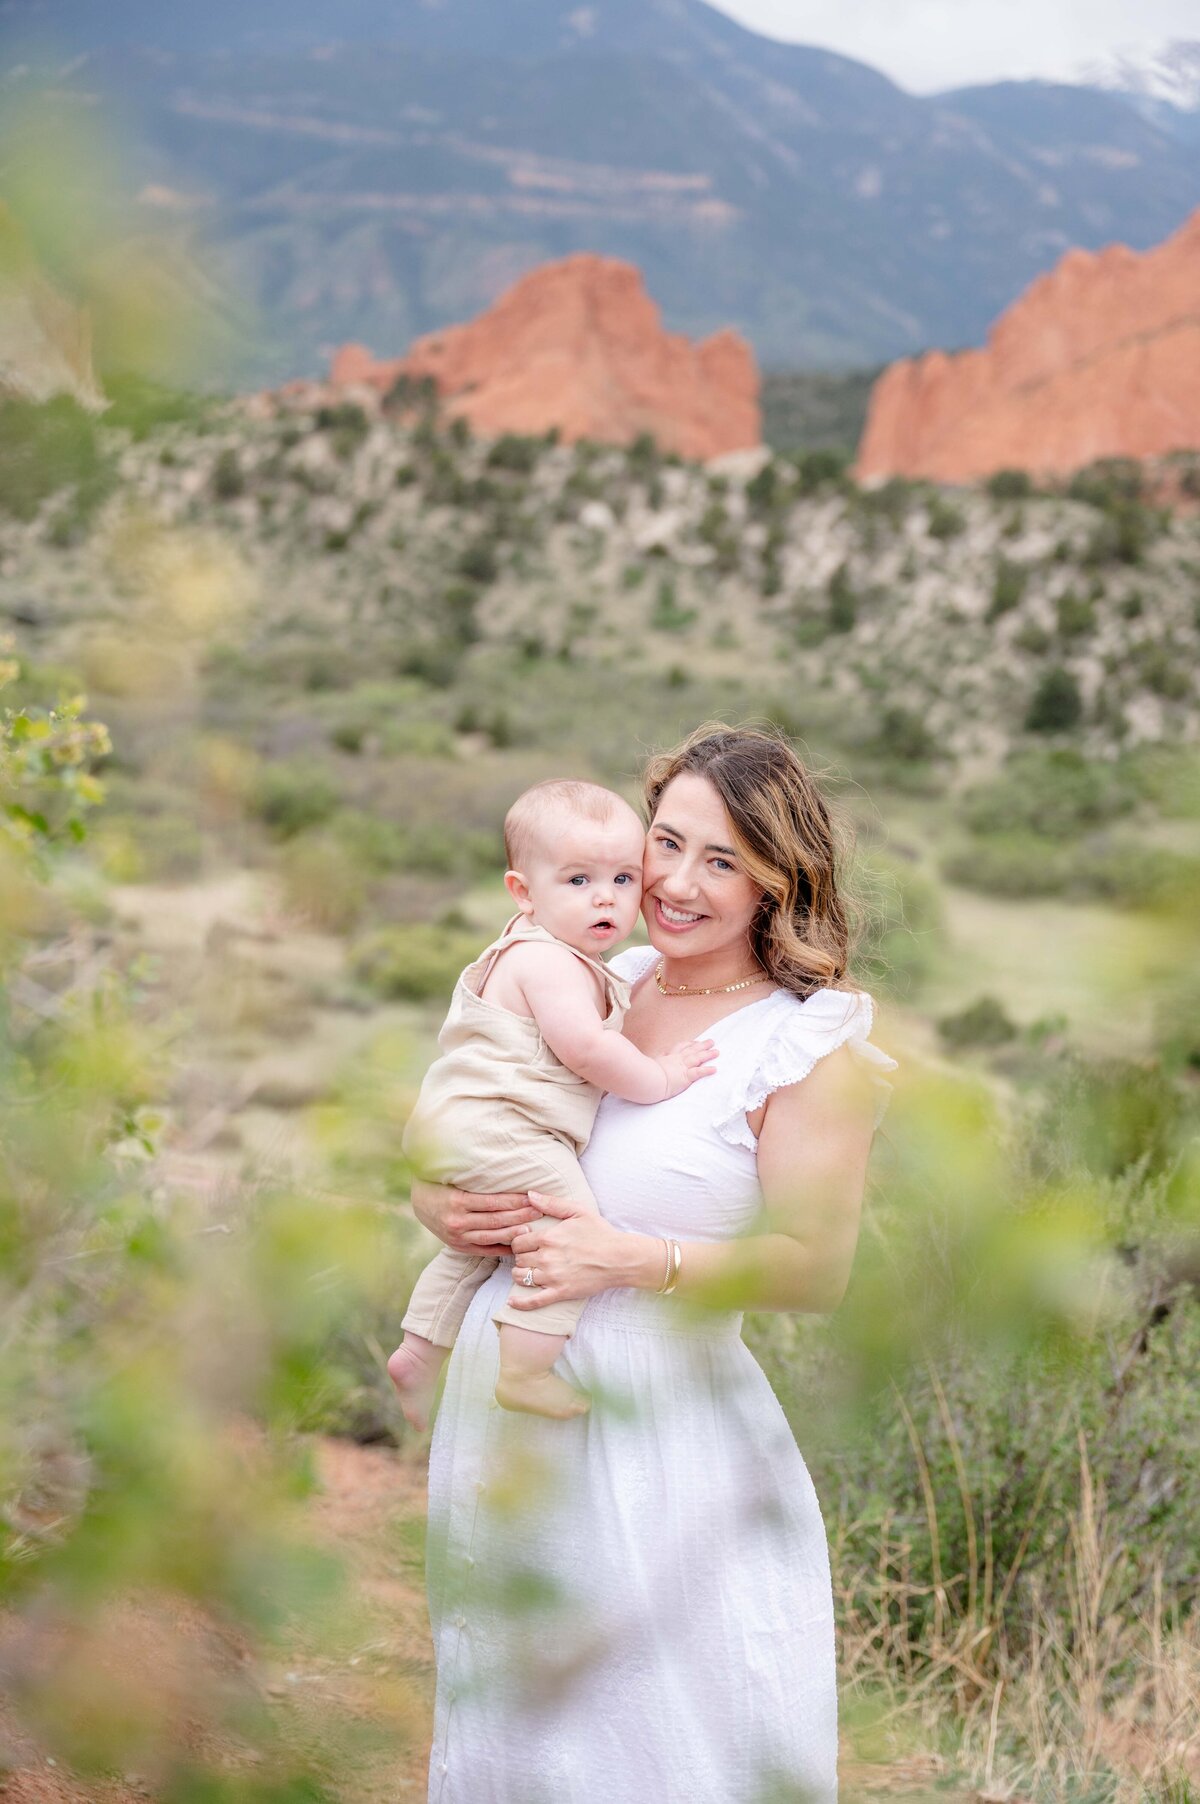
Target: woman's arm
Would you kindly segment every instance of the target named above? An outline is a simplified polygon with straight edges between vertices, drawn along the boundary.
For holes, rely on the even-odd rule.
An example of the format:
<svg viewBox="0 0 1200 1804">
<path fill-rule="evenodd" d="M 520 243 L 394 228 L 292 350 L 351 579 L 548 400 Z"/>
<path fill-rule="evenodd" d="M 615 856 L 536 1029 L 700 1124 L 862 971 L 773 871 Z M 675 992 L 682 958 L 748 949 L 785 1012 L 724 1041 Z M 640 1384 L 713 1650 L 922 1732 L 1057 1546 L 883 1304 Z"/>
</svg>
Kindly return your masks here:
<svg viewBox="0 0 1200 1804">
<path fill-rule="evenodd" d="M 777 1091 L 762 1110 L 757 1159 L 768 1232 L 726 1242 L 681 1242 L 682 1262 L 676 1294 L 716 1307 L 825 1313 L 837 1307 L 848 1281 L 856 1243 L 873 1129 L 873 1099 L 848 1050 L 840 1049 L 819 1062 L 805 1080 Z M 663 1239 L 623 1232 L 595 1216 L 573 1213 L 573 1206 L 538 1197 L 545 1213 L 561 1217 L 552 1228 L 518 1229 L 511 1240 L 518 1280 L 528 1266 L 536 1275 L 528 1296 L 513 1297 L 513 1308 L 535 1310 L 549 1303 L 589 1296 L 610 1287 L 659 1288 L 666 1272 Z"/>
</svg>

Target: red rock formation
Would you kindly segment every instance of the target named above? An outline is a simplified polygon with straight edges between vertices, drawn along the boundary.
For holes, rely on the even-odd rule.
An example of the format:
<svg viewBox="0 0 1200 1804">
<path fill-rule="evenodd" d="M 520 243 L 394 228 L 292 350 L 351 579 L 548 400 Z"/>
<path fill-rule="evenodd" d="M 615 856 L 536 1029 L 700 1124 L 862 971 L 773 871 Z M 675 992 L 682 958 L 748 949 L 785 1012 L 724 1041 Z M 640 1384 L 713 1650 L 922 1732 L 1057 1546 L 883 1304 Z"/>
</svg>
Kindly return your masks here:
<svg viewBox="0 0 1200 1804">
<path fill-rule="evenodd" d="M 951 356 L 938 352 L 892 365 L 875 384 L 856 469 L 861 479 L 899 475 L 954 482 L 984 477 L 1003 467 L 1023 468 L 1043 474 L 1066 474 L 1102 456 L 1142 458 L 1200 446 L 1200 216 L 1198 211 L 1174 237 L 1142 256 L 1118 244 L 1095 255 L 1074 249 L 1026 291 L 992 328 L 986 348 Z"/>
<path fill-rule="evenodd" d="M 484 437 L 510 431 L 537 435 L 556 427 L 564 439 L 627 443 L 646 431 L 665 449 L 703 460 L 760 443 L 759 379 L 751 350 L 738 335 L 727 329 L 700 343 L 663 331 L 659 310 L 646 293 L 638 270 L 623 262 L 584 253 L 538 268 L 517 282 L 479 319 L 419 338 L 403 358 L 378 363 L 359 345 L 344 346 L 332 360 L 331 382 L 389 390 L 399 376 L 434 378 L 448 414 L 463 417 Z"/>
<path fill-rule="evenodd" d="M 90 321 L 86 312 L 62 297 L 46 280 L 22 227 L 0 200 L 0 395 L 41 403 L 64 393 L 92 412 L 107 406 L 92 369 Z"/>
</svg>

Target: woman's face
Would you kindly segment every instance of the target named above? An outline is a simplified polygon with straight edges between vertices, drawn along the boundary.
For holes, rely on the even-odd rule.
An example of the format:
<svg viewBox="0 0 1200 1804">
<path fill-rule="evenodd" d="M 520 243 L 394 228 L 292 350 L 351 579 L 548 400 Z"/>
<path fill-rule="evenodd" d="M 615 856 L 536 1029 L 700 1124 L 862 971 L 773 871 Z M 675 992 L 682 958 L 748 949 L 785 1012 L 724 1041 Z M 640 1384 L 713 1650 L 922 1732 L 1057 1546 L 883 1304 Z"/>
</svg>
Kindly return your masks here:
<svg viewBox="0 0 1200 1804">
<path fill-rule="evenodd" d="M 652 945 L 659 951 L 676 958 L 707 957 L 724 952 L 740 953 L 743 966 L 749 954 L 749 930 L 761 900 L 761 891 L 745 872 L 735 846 L 733 830 L 721 797 L 706 777 L 685 772 L 673 779 L 662 793 L 647 837 L 643 871 L 643 913 Z"/>
</svg>

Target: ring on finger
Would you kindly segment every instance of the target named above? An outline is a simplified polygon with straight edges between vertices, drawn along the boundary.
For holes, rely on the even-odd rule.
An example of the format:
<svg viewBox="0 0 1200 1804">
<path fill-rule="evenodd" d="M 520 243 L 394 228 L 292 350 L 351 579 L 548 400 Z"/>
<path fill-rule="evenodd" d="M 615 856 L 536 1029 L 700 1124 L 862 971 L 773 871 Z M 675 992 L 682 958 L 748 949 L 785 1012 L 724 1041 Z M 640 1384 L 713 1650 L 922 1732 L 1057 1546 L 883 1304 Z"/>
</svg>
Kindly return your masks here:
<svg viewBox="0 0 1200 1804">
<path fill-rule="evenodd" d="M 533 1268 L 526 1268 L 520 1280 L 521 1284 L 526 1287 L 533 1287 L 535 1283 Z"/>
</svg>

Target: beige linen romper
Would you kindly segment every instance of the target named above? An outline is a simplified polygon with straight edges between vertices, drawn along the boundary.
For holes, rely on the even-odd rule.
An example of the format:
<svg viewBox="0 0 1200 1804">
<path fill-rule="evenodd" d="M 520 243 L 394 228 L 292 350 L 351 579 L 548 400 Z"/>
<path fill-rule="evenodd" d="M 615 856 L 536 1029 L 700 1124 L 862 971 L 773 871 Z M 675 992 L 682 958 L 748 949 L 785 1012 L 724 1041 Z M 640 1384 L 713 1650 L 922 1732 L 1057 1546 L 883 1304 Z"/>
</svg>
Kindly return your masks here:
<svg viewBox="0 0 1200 1804">
<path fill-rule="evenodd" d="M 404 1150 L 422 1176 L 480 1194 L 534 1190 L 577 1202 L 593 1212 L 597 1207 L 577 1160 L 589 1140 L 602 1091 L 561 1064 L 546 1044 L 535 1022 L 485 1000 L 480 993 L 499 955 L 510 946 L 531 940 L 564 946 L 545 929 L 519 915 L 458 979 L 439 1039 L 440 1055 L 427 1072 L 403 1138 Z M 495 1269 L 497 1259 L 441 1250 L 417 1279 L 402 1326 L 439 1346 L 452 1346 L 474 1293 Z M 583 1301 L 562 1303 L 531 1312 L 514 1311 L 507 1301 L 496 1309 L 493 1319 L 551 1334 L 572 1334 L 583 1308 Z M 601 980 L 606 1006 L 604 1028 L 620 1032 L 629 1004 L 629 985 L 600 961 L 566 947 Z"/>
</svg>

